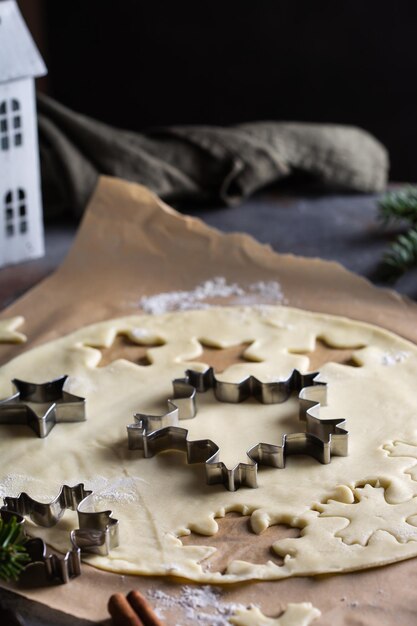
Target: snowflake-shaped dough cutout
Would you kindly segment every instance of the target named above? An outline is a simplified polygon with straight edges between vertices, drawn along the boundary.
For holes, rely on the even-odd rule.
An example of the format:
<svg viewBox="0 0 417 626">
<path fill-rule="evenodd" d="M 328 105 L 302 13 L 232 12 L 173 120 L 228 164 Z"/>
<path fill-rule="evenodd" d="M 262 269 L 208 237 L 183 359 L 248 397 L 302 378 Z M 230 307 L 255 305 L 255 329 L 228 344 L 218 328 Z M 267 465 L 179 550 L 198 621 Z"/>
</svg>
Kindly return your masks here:
<svg viewBox="0 0 417 626">
<path fill-rule="evenodd" d="M 412 459 L 417 460 L 417 446 L 416 444 L 400 441 L 395 441 L 385 445 L 383 447 L 390 457 L 403 457 Z M 410 475 L 413 481 L 417 481 L 417 462 L 415 461 L 403 472 Z"/>
<path fill-rule="evenodd" d="M 356 488 L 352 491 L 354 502 L 346 503 L 334 500 L 330 500 L 324 504 L 316 505 L 322 517 L 337 517 L 346 518 L 347 522 L 346 527 L 336 533 L 347 545 L 358 544 L 365 546 L 369 543 L 370 538 L 378 531 L 384 531 L 390 533 L 400 543 L 406 543 L 410 541 L 417 541 L 417 497 L 401 503 L 390 503 L 386 500 L 384 487 L 374 486 L 366 483 L 364 487 Z"/>
</svg>

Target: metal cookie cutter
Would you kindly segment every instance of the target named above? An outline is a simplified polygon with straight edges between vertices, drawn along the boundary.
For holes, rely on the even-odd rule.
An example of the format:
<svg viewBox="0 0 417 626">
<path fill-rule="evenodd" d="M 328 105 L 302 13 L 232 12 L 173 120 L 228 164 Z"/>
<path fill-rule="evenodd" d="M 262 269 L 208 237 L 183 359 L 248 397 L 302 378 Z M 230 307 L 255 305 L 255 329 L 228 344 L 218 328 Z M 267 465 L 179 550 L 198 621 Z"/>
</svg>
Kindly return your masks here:
<svg viewBox="0 0 417 626">
<path fill-rule="evenodd" d="M 139 413 L 135 415 L 135 423 L 127 427 L 129 449 L 142 449 L 145 457 L 151 457 L 160 452 L 173 449 L 186 452 L 188 463 L 205 463 L 207 484 L 224 484 L 228 490 L 235 491 L 241 486 L 257 488 L 257 464 L 284 469 L 286 455 L 299 454 L 310 455 L 325 465 L 329 463 L 332 455 L 345 457 L 348 453 L 348 433 L 344 428 L 345 419 L 323 419 L 319 417 L 320 406 L 326 403 L 327 384 L 316 380 L 319 373 L 303 374 L 295 369 L 287 380 L 263 383 L 252 375 L 239 383 L 221 382 L 215 377 L 214 369 L 210 368 L 203 373 L 187 369 L 185 378 L 173 380 L 174 398 L 168 400 L 168 412 L 158 416 Z M 262 403 L 267 404 L 281 403 L 287 400 L 293 392 L 297 392 L 299 400 L 299 420 L 305 422 L 305 431 L 292 434 L 283 434 L 280 444 L 258 443 L 246 452 L 251 463 L 241 463 L 230 469 L 220 460 L 220 450 L 217 444 L 209 439 L 188 441 L 188 430 L 179 427 L 179 421 L 196 417 L 196 394 L 213 388 L 215 398 L 222 402 L 239 403 L 252 396 Z"/>
<path fill-rule="evenodd" d="M 63 556 L 55 554 L 48 554 L 45 542 L 40 538 L 27 538 L 24 528 L 25 518 L 21 515 L 3 508 L 0 512 L 0 517 L 7 523 L 13 516 L 22 530 L 20 532 L 20 538 L 26 538 L 24 545 L 30 559 L 25 568 L 36 563 L 40 563 L 44 566 L 47 577 L 51 580 L 57 580 L 63 583 L 67 583 L 73 578 L 81 574 L 81 550 L 75 546 Z"/>
<path fill-rule="evenodd" d="M 63 376 L 54 380 L 39 384 L 15 379 L 12 382 L 17 392 L 5 399 L 0 401 L 0 424 L 28 424 L 40 438 L 45 438 L 56 424 L 62 422 L 76 422 L 85 420 L 85 399 L 62 390 L 68 377 Z"/>
<path fill-rule="evenodd" d="M 47 555 L 45 543 L 39 537 L 25 543 L 32 562 L 42 562 L 45 566 L 48 577 L 52 579 L 56 578 L 65 583 L 81 573 L 81 551 L 105 555 L 119 544 L 118 531 L 119 524 L 117 519 L 111 517 L 112 513 L 110 510 L 95 512 L 82 511 L 81 509 L 87 499 L 93 492 L 85 489 L 81 482 L 73 487 L 63 485 L 58 495 L 49 503 L 38 502 L 23 491 L 18 497 L 4 497 L 4 505 L 0 511 L 1 517 L 13 515 L 23 524 L 26 514 L 37 526 L 50 527 L 56 524 L 62 517 L 66 509 L 76 510 L 80 527 L 69 534 L 73 548 L 63 556 Z"/>
</svg>

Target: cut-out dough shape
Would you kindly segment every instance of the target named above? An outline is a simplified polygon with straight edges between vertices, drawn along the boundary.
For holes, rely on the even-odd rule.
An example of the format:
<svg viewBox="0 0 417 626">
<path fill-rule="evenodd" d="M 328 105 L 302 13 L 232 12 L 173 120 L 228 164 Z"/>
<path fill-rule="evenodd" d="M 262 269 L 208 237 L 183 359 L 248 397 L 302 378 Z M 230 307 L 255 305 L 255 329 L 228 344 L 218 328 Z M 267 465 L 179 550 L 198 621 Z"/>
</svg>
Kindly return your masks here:
<svg viewBox="0 0 417 626">
<path fill-rule="evenodd" d="M 61 484 L 82 482 L 96 493 L 97 508 L 111 508 L 121 524 L 120 545 L 107 556 L 87 557 L 97 567 L 121 573 L 178 576 L 201 582 L 223 583 L 347 571 L 381 565 L 417 555 L 417 540 L 400 542 L 392 531 L 395 524 L 413 526 L 417 508 L 417 482 L 408 474 L 413 458 L 389 454 L 384 446 L 393 441 L 416 442 L 417 420 L 417 347 L 380 328 L 350 320 L 283 307 L 219 308 L 154 316 L 140 315 L 98 323 L 26 352 L 0 368 L 0 398 L 12 394 L 12 378 L 42 382 L 68 373 L 67 391 L 87 399 L 88 421 L 52 430 L 47 439 L 41 440 L 13 426 L 3 426 L 0 441 L 0 492 L 12 496 L 26 490 L 35 499 L 55 496 Z M 330 362 L 321 367 L 322 380 L 328 383 L 328 399 L 319 416 L 325 419 L 343 415 L 349 425 L 349 456 L 334 458 L 325 466 L 308 457 L 289 458 L 285 472 L 267 468 L 259 475 L 259 488 L 227 492 L 221 487 L 206 486 L 198 465 L 192 473 L 181 452 L 167 452 L 145 460 L 126 447 L 126 428 L 137 409 L 156 414 L 164 411 L 165 399 L 171 395 L 171 380 L 182 376 L 185 369 L 206 369 L 201 360 L 201 341 L 218 348 L 249 343 L 251 361 L 231 364 L 219 375 L 224 381 L 237 382 L 251 374 L 264 381 L 287 378 L 294 368 L 304 372 L 310 371 L 308 355 L 319 337 L 331 345 L 352 349 L 357 368 Z M 282 405 L 263 405 L 251 400 L 240 405 L 212 403 L 201 394 L 198 415 L 188 424 L 191 439 L 211 438 L 219 442 L 225 462 L 234 462 L 237 452 L 249 448 L 253 441 L 269 441 L 272 433 L 288 432 L 298 407 L 295 397 Z M 204 569 L 204 560 L 215 552 L 209 538 L 219 530 L 216 520 L 230 510 L 250 516 L 251 529 L 258 535 L 273 524 L 287 524 L 302 529 L 299 538 L 271 539 L 271 547 L 284 562 L 257 563 L 232 558 L 224 574 Z M 117 334 L 131 334 L 164 344 L 150 349 L 152 364 L 145 368 L 125 360 L 117 360 L 104 367 L 99 367 L 102 346 L 110 346 Z M 348 544 L 338 535 L 349 527 L 348 517 L 322 515 L 313 507 L 330 499 L 350 504 L 350 515 L 362 509 L 364 527 L 373 530 L 366 545 Z M 386 490 L 381 498 L 373 498 L 382 515 L 390 512 L 390 526 L 374 523 L 376 509 L 352 502 L 352 489 L 378 483 Z M 62 527 L 59 523 L 47 537 L 52 546 L 67 551 L 68 524 Z M 180 538 L 194 531 L 207 536 L 206 545 L 183 545 Z M 407 358 L 384 366 L 385 355 L 407 353 Z M 98 493 L 97 480 L 103 490 Z"/>
<path fill-rule="evenodd" d="M 384 488 L 367 484 L 363 487 L 354 489 L 352 493 L 356 500 L 351 503 L 339 502 L 330 499 L 326 504 L 317 505 L 321 515 L 327 517 L 339 517 L 346 518 L 347 526 L 335 534 L 348 544 L 359 544 L 365 547 L 375 532 L 384 531 L 392 535 L 401 543 L 412 541 L 417 541 L 417 497 L 398 504 L 387 502 Z"/>
<path fill-rule="evenodd" d="M 6 319 L 0 319 L 0 343 L 23 343 L 27 341 L 27 337 L 22 333 L 15 330 L 20 327 L 24 322 L 24 318 L 20 316 L 10 318 Z"/>
<path fill-rule="evenodd" d="M 384 450 L 386 450 L 390 456 L 395 457 L 406 457 L 414 460 L 410 466 L 404 471 L 411 476 L 412 480 L 417 481 L 417 444 L 408 443 L 400 441 L 395 441 L 392 443 L 384 445 Z"/>
<path fill-rule="evenodd" d="M 256 607 L 251 607 L 247 609 L 239 609 L 235 612 L 234 616 L 229 619 L 230 623 L 236 626 L 308 626 L 321 615 L 321 612 L 310 603 L 289 603 L 284 613 L 279 618 L 271 618 L 267 617 Z"/>
</svg>

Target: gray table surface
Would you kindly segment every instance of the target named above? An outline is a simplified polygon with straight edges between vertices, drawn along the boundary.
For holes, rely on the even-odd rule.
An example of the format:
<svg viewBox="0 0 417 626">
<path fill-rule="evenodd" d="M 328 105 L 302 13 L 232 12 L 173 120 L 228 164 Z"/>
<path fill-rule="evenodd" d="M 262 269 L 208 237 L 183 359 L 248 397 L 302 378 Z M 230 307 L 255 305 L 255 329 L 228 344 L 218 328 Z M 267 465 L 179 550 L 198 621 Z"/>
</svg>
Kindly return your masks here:
<svg viewBox="0 0 417 626">
<path fill-rule="evenodd" d="M 202 209 L 189 213 L 199 217 L 209 224 L 226 232 L 239 230 L 250 234 L 263 243 L 269 243 L 275 251 L 282 253 L 291 253 L 307 257 L 316 257 L 339 262 L 348 269 L 368 278 L 378 285 L 394 287 L 399 292 L 417 300 L 417 267 L 402 277 L 393 285 L 388 285 L 377 278 L 379 264 L 383 254 L 394 237 L 402 231 L 401 225 L 392 225 L 388 228 L 383 226 L 378 218 L 377 195 L 357 195 L 279 194 L 275 191 L 255 197 L 234 208 Z"/>
<path fill-rule="evenodd" d="M 277 252 L 288 253 L 337 261 L 349 269 L 371 279 L 375 278 L 380 259 L 389 242 L 399 231 L 398 227 L 382 228 L 377 218 L 377 197 L 373 195 L 341 195 L 266 191 L 236 207 L 200 208 L 186 211 L 200 218 L 210 225 L 226 232 L 241 231 L 251 234 L 261 242 L 270 244 Z M 42 259 L 0 270 L 0 310 L 50 273 L 57 267 L 71 246 L 77 227 L 75 222 L 66 221 L 46 225 L 46 256 Z M 81 626 L 89 623 L 46 608 L 42 605 L 25 600 L 9 592 L 0 589 L 0 604 L 19 610 L 28 626 L 68 626 Z M 397 282 L 395 288 L 401 293 L 417 300 L 417 269 L 411 271 Z M 6 624 L 0 613 L 0 622 Z"/>
</svg>

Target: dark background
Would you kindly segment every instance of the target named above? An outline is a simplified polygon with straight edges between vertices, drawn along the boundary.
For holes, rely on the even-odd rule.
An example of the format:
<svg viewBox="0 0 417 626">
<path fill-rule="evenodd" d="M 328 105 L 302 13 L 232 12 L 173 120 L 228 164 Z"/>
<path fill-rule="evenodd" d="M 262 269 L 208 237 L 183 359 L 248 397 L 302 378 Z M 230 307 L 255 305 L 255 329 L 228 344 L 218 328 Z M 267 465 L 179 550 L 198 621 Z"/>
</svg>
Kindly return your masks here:
<svg viewBox="0 0 417 626">
<path fill-rule="evenodd" d="M 70 107 L 120 127 L 139 130 L 152 126 L 174 124 L 230 124 L 254 120 L 298 120 L 358 125 L 370 131 L 388 147 L 392 160 L 391 180 L 417 181 L 415 147 L 417 139 L 417 2 L 413 0 L 388 1 L 384 0 L 214 0 L 210 1 L 140 0 L 21 0 L 20 5 L 35 34 L 49 66 L 48 80 L 42 85 L 51 95 Z"/>
</svg>

